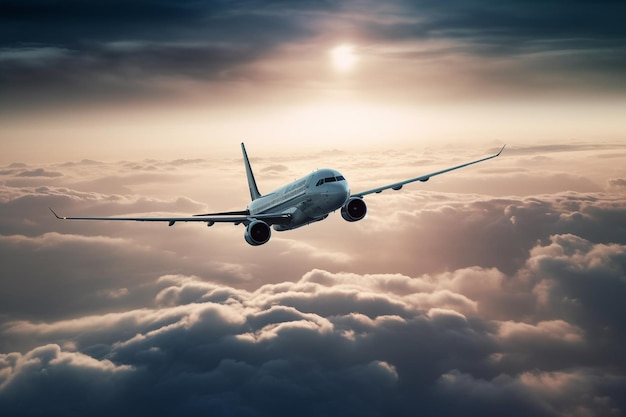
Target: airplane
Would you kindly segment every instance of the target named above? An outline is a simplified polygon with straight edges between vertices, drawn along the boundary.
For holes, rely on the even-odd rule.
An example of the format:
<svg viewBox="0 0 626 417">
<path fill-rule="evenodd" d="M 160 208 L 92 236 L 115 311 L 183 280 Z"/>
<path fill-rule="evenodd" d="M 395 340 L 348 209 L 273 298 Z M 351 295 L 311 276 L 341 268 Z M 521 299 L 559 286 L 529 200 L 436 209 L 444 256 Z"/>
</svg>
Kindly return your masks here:
<svg viewBox="0 0 626 417">
<path fill-rule="evenodd" d="M 59 216 L 53 209 L 49 208 L 56 218 L 62 220 L 127 221 L 156 222 L 166 222 L 171 226 L 178 222 L 205 222 L 209 227 L 217 223 L 232 223 L 236 225 L 243 224 L 246 228 L 244 234 L 245 241 L 252 246 L 263 245 L 270 240 L 272 227 L 275 231 L 287 231 L 326 219 L 330 213 L 340 209 L 341 215 L 347 222 L 355 222 L 364 218 L 367 212 L 367 206 L 363 199 L 366 195 L 378 193 L 389 189 L 398 191 L 405 185 L 414 182 L 426 182 L 432 177 L 498 157 L 504 149 L 505 145 L 494 155 L 424 175 L 355 193 L 351 193 L 348 183 L 340 172 L 332 169 L 319 169 L 272 192 L 264 195 L 259 192 L 244 143 L 241 143 L 243 157 L 251 199 L 250 203 L 245 210 L 191 215 L 190 217 L 73 217 Z"/>
</svg>

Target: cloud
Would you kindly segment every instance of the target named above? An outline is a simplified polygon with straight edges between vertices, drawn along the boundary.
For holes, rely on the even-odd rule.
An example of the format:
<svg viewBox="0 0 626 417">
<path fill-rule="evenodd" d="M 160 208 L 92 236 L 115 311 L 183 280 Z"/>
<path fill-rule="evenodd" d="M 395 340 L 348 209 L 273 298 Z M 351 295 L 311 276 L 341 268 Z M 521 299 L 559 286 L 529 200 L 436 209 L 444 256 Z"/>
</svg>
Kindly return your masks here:
<svg viewBox="0 0 626 417">
<path fill-rule="evenodd" d="M 138 388 L 154 378 L 154 365 L 178 362 L 176 351 L 190 349 L 181 365 L 182 372 L 160 381 L 165 391 L 157 388 L 159 395 L 169 399 L 164 403 L 157 399 L 154 412 L 165 407 L 169 412 L 184 411 L 187 407 L 198 406 L 205 410 L 214 402 L 235 411 L 250 407 L 261 415 L 275 411 L 282 413 L 287 412 L 299 401 L 309 401 L 319 394 L 326 399 L 318 407 L 333 407 L 334 389 L 346 384 L 366 391 L 379 399 L 395 385 L 398 375 L 393 365 L 383 360 L 368 359 L 336 367 L 330 364 L 317 363 L 316 357 L 331 347 L 324 347 L 324 339 L 336 340 L 330 321 L 316 314 L 298 312 L 296 309 L 276 306 L 265 309 L 254 308 L 254 296 L 238 291 L 243 302 L 230 301 L 222 305 L 209 302 L 188 304 L 147 312 L 143 311 L 129 312 L 127 316 L 168 315 L 167 311 L 187 311 L 172 322 L 154 330 L 145 329 L 127 340 L 112 344 L 113 349 L 106 355 L 117 357 L 112 362 L 123 361 L 139 362 L 128 379 L 141 381 Z M 103 327 L 127 325 L 128 319 L 110 322 L 108 326 L 95 325 L 93 317 L 84 319 L 85 327 L 74 328 L 76 321 L 60 323 L 45 332 L 51 335 L 67 332 L 67 325 L 86 336 L 84 340 L 93 340 L 94 336 L 102 341 Z M 33 334 L 43 330 L 40 325 L 33 328 L 18 324 L 11 330 Z M 302 361 L 293 361 L 283 354 L 292 349 L 302 350 Z M 281 395 L 285 401 L 265 401 L 265 391 Z M 190 389 L 198 393 L 182 403 L 178 400 L 180 394 Z M 255 359 L 247 356 L 260 348 L 268 352 Z M 364 406 L 356 403 L 358 396 L 347 402 L 365 412 Z M 141 394 L 153 399 L 153 385 Z M 195 280 L 173 279 L 182 286 L 190 284 Z M 13 384 L 12 379 L 0 395 L 8 395 Z M 218 358 L 227 351 L 233 351 L 229 358 Z M 233 389 L 234 397 L 220 398 Z M 199 344 L 195 348 L 187 344 L 186 339 Z M 314 347 L 323 348 L 320 353 L 315 353 Z M 206 387 L 197 392 L 199 383 Z M 121 381 L 121 386 L 126 386 L 127 381 Z"/>
<path fill-rule="evenodd" d="M 64 101 L 83 103 L 96 97 L 101 100 L 163 97 L 175 91 L 164 80 L 185 79 L 211 81 L 241 80 L 245 77 L 238 69 L 257 60 L 279 46 L 286 39 L 295 40 L 311 34 L 310 26 L 316 15 L 307 13 L 307 6 L 298 3 L 269 8 L 262 3 L 242 5 L 226 2 L 212 2 L 208 4 L 165 4 L 153 1 L 143 1 L 129 5 L 119 1 L 94 3 L 90 9 L 79 2 L 68 0 L 57 3 L 41 2 L 27 5 L 11 1 L 2 5 L 3 36 L 0 40 L 0 81 L 5 95 L 20 92 L 13 106 L 33 106 L 27 102 L 30 97 L 40 98 L 45 106 L 54 100 L 52 96 L 63 91 Z M 6 95 L 1 102 L 5 107 Z"/>
<path fill-rule="evenodd" d="M 443 177 L 396 193 L 389 192 L 368 197 L 369 216 L 358 224 L 347 224 L 335 213 L 323 222 L 284 234 L 275 232 L 268 246 L 249 248 L 242 239 L 243 229 L 220 225 L 208 228 L 193 224 L 176 224 L 172 229 L 160 224 L 90 222 L 60 222 L 51 215 L 48 206 L 63 215 L 92 216 L 147 214 L 189 214 L 243 208 L 249 199 L 241 169 L 228 162 L 202 161 L 156 161 L 49 165 L 40 167 L 8 167 L 0 186 L 0 223 L 7 288 L 15 288 L 19 293 L 4 292 L 7 312 L 25 305 L 55 307 L 40 317 L 54 317 L 63 309 L 93 313 L 108 303 L 133 309 L 155 296 L 162 288 L 146 289 L 140 297 L 133 296 L 145 280 L 166 274 L 197 276 L 220 283 L 236 283 L 251 291 L 263 284 L 281 282 L 285 277 L 302 276 L 315 269 L 370 274 L 394 272 L 409 277 L 428 273 L 438 277 L 442 270 L 464 270 L 452 286 L 420 296 L 425 306 L 462 308 L 463 314 L 474 311 L 523 311 L 528 300 L 524 293 L 511 294 L 508 300 L 483 298 L 474 282 L 480 274 L 483 285 L 501 289 L 508 285 L 502 274 L 512 274 L 524 265 L 531 248 L 555 235 L 572 234 L 593 243 L 624 244 L 624 201 L 619 193 L 561 192 L 553 195 L 492 197 L 437 191 L 437 187 L 447 186 Z M 378 175 L 393 180 L 423 172 L 431 167 L 414 168 L 413 157 L 397 157 L 395 169 L 384 163 L 356 176 L 356 168 L 349 169 L 353 183 L 366 188 Z M 28 184 L 15 183 L 21 169 L 59 172 L 64 175 L 51 178 L 33 177 Z M 77 294 L 69 299 L 45 297 L 55 284 L 66 279 L 76 283 L 67 294 Z M 549 161 L 536 161 L 538 167 L 552 166 L 554 170 L 548 177 L 559 177 L 562 165 L 559 149 Z M 468 171 L 477 180 L 507 182 L 498 171 Z M 222 174 L 214 191 L 204 175 L 208 166 Z M 519 170 L 521 156 L 498 160 L 503 169 Z M 41 281 L 41 291 L 27 295 L 24 279 L 34 285 Z M 341 166 L 346 155 L 330 157 L 330 164 Z M 474 288 L 465 299 L 458 295 L 461 288 Z M 279 256 L 281 262 L 267 267 L 267 260 Z M 289 164 L 308 168 L 305 161 L 294 160 Z M 266 160 L 259 167 L 276 165 L 275 160 Z M 464 176 L 454 176 L 455 182 L 471 181 Z M 352 157 L 348 168 L 362 165 Z M 441 156 L 433 156 L 440 166 L 446 166 Z M 393 285 L 408 285 L 405 281 L 392 279 Z M 20 296 L 28 296 L 29 303 L 20 302 Z M 34 252 L 38 262 L 28 262 Z M 71 259 L 63 265 L 55 259 Z M 584 174 L 601 178 L 603 173 Z M 199 201 L 210 201 L 209 207 Z"/>
<path fill-rule="evenodd" d="M 164 288 L 154 298 L 155 307 L 44 323 L 18 321 L 3 327 L 3 335 L 28 337 L 43 343 L 27 352 L 2 355 L 0 401 L 7 410 L 14 411 L 24 396 L 35 395 L 63 381 L 71 387 L 82 384 L 80 392 L 100 392 L 92 401 L 74 404 L 69 391 L 55 391 L 62 411 L 74 407 L 82 410 L 114 397 L 106 410 L 116 412 L 138 406 L 131 398 L 142 398 L 151 413 L 161 415 L 194 410 L 275 415 L 291 413 L 297 405 L 306 416 L 324 411 L 331 414 L 364 413 L 369 415 L 406 414 L 420 405 L 428 414 L 455 413 L 467 408 L 480 413 L 503 412 L 542 415 L 568 415 L 577 410 L 602 415 L 623 412 L 625 403 L 617 394 L 626 386 L 625 367 L 614 359 L 621 346 L 618 327 L 606 334 L 606 322 L 620 317 L 620 306 L 611 306 L 611 316 L 599 316 L 602 320 L 578 320 L 581 316 L 562 309 L 562 301 L 575 295 L 576 288 L 567 285 L 570 270 L 577 270 L 601 292 L 622 281 L 625 265 L 618 260 L 626 254 L 626 246 L 613 247 L 563 235 L 552 237 L 552 243 L 533 247 L 523 268 L 482 288 L 485 298 L 505 298 L 525 287 L 533 298 L 523 319 L 497 320 L 495 313 L 460 306 L 434 307 L 419 294 L 434 295 L 443 290 L 480 304 L 473 288 L 462 285 L 468 271 L 460 270 L 435 276 L 363 275 L 313 270 L 297 281 L 266 284 L 252 292 L 205 281 L 198 277 L 164 276 L 156 282 Z M 601 263 L 612 274 L 596 282 L 592 259 L 608 250 L 615 260 Z M 545 281 L 557 281 L 546 304 L 542 295 L 530 289 Z M 566 266 L 564 273 L 541 260 L 548 253 L 562 253 L 556 258 Z M 489 281 L 493 270 L 473 270 L 478 286 L 482 277 Z M 596 308 L 592 298 L 579 298 L 579 308 Z M 282 400 L 267 401 L 269 392 L 276 396 Z M 596 332 L 604 332 L 604 341 L 597 341 Z M 92 373 L 91 382 L 84 380 L 85 373 Z M 502 286 L 501 280 L 518 286 Z M 613 354 L 598 356 L 598 350 Z"/>
<path fill-rule="evenodd" d="M 242 227 L 181 225 L 171 228 L 139 223 L 118 224 L 57 221 L 46 208 L 50 205 L 67 214 L 205 213 L 204 200 L 218 211 L 248 200 L 242 169 L 227 160 L 147 161 L 95 162 L 32 166 L 10 164 L 0 170 L 0 259 L 3 290 L 0 294 L 0 409 L 23 415 L 82 413 L 171 415 L 178 414 L 292 415 L 295 409 L 302 415 L 413 415 L 418 408 L 426 415 L 476 414 L 539 415 L 613 415 L 625 412 L 626 365 L 622 352 L 626 336 L 622 326 L 626 248 L 623 194 L 615 188 L 590 192 L 562 190 L 552 194 L 514 195 L 517 185 L 503 196 L 437 190 L 446 182 L 432 181 L 394 193 L 370 196 L 368 218 L 349 225 L 336 214 L 315 225 L 284 234 L 276 233 L 267 245 L 251 248 L 242 240 Z M 603 156 L 620 147 L 595 150 L 584 146 L 537 150 L 545 159 L 523 149 L 494 168 L 466 172 L 469 179 L 492 181 L 512 173 L 527 175 L 527 161 L 550 181 L 570 169 L 572 156 L 585 157 L 578 174 L 602 185 L 615 175 Z M 378 178 L 400 178 L 415 171 L 415 155 L 398 153 L 391 164 L 365 164 L 373 156 L 329 155 L 329 163 L 354 171 L 353 184 L 367 185 Z M 291 157 L 289 164 L 279 158 L 266 158 L 258 167 L 286 166 L 307 169 L 311 159 Z M 435 165 L 465 159 L 461 154 L 447 156 L 432 152 L 421 163 Z M 42 169 L 62 176 L 19 178 L 19 172 Z M 219 180 L 215 190 L 203 174 L 209 168 Z"/>
<path fill-rule="evenodd" d="M 78 352 L 63 351 L 58 345 L 51 344 L 36 348 L 25 354 L 0 354 L 0 403 L 5 411 L 12 414 L 39 413 L 31 407 L 22 405 L 31 403 L 33 393 L 37 394 L 37 403 L 46 408 L 48 413 L 61 414 L 77 408 L 87 410 L 91 407 L 97 407 L 100 413 L 111 408 L 109 401 L 120 393 L 126 383 L 125 379 L 132 375 L 132 368 L 125 365 L 116 365 L 106 359 L 98 360 Z"/>
<path fill-rule="evenodd" d="M 27 170 L 23 171 L 16 175 L 19 177 L 58 177 L 63 175 L 59 172 L 54 172 L 46 171 L 45 169 L 39 168 L 40 169 L 31 170 Z"/>
<path fill-rule="evenodd" d="M 614 179 L 610 179 L 609 181 L 609 185 L 612 187 L 620 188 L 622 187 L 626 187 L 626 179 L 620 178 L 616 178 Z"/>
<path fill-rule="evenodd" d="M 587 370 L 578 370 L 563 372 L 549 372 L 529 371 L 515 378 L 501 375 L 491 380 L 480 379 L 457 371 L 453 371 L 442 376 L 438 382 L 437 394 L 455 398 L 454 404 L 448 412 L 462 412 L 470 407 L 475 413 L 490 412 L 495 408 L 512 415 L 525 415 L 529 413 L 535 415 L 600 415 L 604 416 L 619 415 L 621 411 L 610 398 L 602 395 L 600 391 L 617 387 L 623 385 L 623 378 L 598 374 Z"/>
<path fill-rule="evenodd" d="M 582 332 L 568 323 L 563 321 L 548 321 L 546 322 L 540 322 L 535 326 L 522 323 L 508 322 L 502 323 L 499 330 L 499 337 L 511 343 L 516 343 L 516 338 L 525 339 L 531 339 L 535 337 L 542 339 L 547 337 L 551 337 L 557 340 L 562 340 L 567 343 L 574 343 L 582 341 Z"/>
<path fill-rule="evenodd" d="M 281 164 L 274 164 L 276 165 L 271 165 L 263 168 L 259 171 L 262 172 L 268 175 L 280 176 L 280 175 L 284 176 L 289 170 L 290 169 L 286 166 Z"/>
<path fill-rule="evenodd" d="M 616 46 L 613 42 L 617 39 L 623 39 L 625 33 L 611 14 L 623 12 L 623 6 L 611 1 L 602 2 L 603 9 L 589 9 L 587 3 L 581 1 L 575 2 L 554 1 L 537 7 L 526 1 L 509 1 L 494 7 L 489 7 L 489 2 L 481 1 L 443 6 L 437 3 L 419 1 L 417 2 L 397 2 L 388 6 L 387 11 L 397 15 L 404 13 L 406 18 L 381 20 L 371 18 L 368 28 L 374 37 L 398 40 L 422 38 L 449 38 L 462 41 L 462 49 L 494 58 L 503 56 L 540 54 L 566 50 L 588 51 L 602 46 Z M 590 14 L 594 19 L 587 19 Z"/>
<path fill-rule="evenodd" d="M 240 91 L 249 102 L 253 90 L 265 98 L 280 85 L 279 97 L 302 94 L 302 85 L 322 91 L 330 86 L 317 57 L 331 44 L 351 37 L 364 45 L 358 51 L 374 65 L 362 73 L 369 75 L 355 84 L 383 95 L 399 82 L 411 97 L 446 97 L 452 93 L 432 86 L 444 80 L 455 87 L 455 95 L 492 96 L 507 91 L 512 93 L 570 91 L 613 93 L 624 89 L 622 73 L 624 32 L 615 17 L 624 13 L 623 6 L 608 0 L 594 8 L 583 2 L 554 1 L 540 7 L 524 1 L 510 1 L 495 7 L 482 1 L 446 4 L 398 1 L 383 5 L 360 1 L 334 2 L 274 2 L 270 1 L 190 3 L 167 3 L 143 0 L 129 5 L 121 1 L 95 2 L 88 8 L 74 0 L 52 2 L 40 1 L 25 5 L 18 1 L 2 2 L 1 24 L 4 29 L 0 44 L 0 84 L 3 88 L 0 104 L 7 112 L 60 103 L 73 104 L 162 100 L 189 96 L 187 90 L 202 87 L 206 94 L 219 95 L 221 104 Z M 451 76 L 447 70 L 451 64 L 464 66 L 464 73 Z M 406 71 L 424 82 L 413 85 L 406 83 Z M 227 93 L 216 87 L 217 82 L 228 84 Z M 380 76 L 383 67 L 390 77 Z M 389 65 L 400 60 L 406 65 Z"/>
</svg>

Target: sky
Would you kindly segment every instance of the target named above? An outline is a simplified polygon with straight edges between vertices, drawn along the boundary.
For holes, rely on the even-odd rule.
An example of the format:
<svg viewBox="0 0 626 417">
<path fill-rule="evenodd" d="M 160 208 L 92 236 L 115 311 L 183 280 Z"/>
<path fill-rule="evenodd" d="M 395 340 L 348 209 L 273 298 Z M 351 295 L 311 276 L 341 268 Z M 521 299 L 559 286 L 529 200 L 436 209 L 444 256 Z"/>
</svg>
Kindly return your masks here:
<svg viewBox="0 0 626 417">
<path fill-rule="evenodd" d="M 468 415 L 626 416 L 625 306 L 626 273 L 626 30 L 622 21 L 626 6 L 618 1 L 353 1 L 10 1 L 0 3 L 0 414 L 14 416 L 98 415 L 351 416 Z M 501 157 L 420 183 L 366 197 L 368 217 L 349 224 L 336 212 L 324 221 L 289 232 L 276 232 L 267 244 L 251 248 L 243 238 L 244 227 L 227 225 L 59 222 L 47 209 L 74 216 L 178 215 L 244 209 L 249 199 L 239 143 L 245 142 L 262 193 L 323 167 L 338 169 L 357 192 L 487 156 L 508 144 Z"/>
</svg>

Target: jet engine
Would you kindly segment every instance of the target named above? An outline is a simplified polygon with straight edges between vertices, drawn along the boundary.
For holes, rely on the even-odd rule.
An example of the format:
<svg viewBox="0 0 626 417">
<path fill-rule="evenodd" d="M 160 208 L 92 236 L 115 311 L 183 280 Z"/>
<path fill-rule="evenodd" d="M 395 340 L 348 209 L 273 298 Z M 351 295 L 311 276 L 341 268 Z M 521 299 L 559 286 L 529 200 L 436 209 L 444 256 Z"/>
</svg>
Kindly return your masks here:
<svg viewBox="0 0 626 417">
<path fill-rule="evenodd" d="M 365 217 L 367 211 L 367 207 L 365 203 L 362 198 L 356 197 L 352 197 L 342 206 L 341 210 L 341 214 L 344 219 L 349 222 L 354 222 L 360 220 Z"/>
<path fill-rule="evenodd" d="M 244 236 L 247 243 L 253 246 L 258 246 L 264 244 L 268 242 L 271 236 L 271 231 L 270 226 L 266 223 L 260 220 L 255 220 L 248 224 L 245 231 Z"/>
</svg>

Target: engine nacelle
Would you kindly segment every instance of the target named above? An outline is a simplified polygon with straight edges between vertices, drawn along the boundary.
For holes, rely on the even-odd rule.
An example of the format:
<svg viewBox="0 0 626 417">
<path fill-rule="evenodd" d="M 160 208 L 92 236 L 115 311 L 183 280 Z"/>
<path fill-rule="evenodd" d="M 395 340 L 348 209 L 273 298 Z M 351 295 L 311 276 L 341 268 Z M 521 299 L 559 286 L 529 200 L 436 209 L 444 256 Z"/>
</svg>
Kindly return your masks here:
<svg viewBox="0 0 626 417">
<path fill-rule="evenodd" d="M 258 246 L 264 244 L 269 241 L 271 235 L 271 231 L 270 226 L 266 223 L 260 220 L 255 220 L 248 224 L 245 231 L 244 236 L 247 243 L 253 246 Z"/>
<path fill-rule="evenodd" d="M 346 221 L 353 222 L 360 220 L 364 218 L 367 212 L 367 207 L 365 203 L 362 198 L 356 197 L 352 197 L 342 206 L 341 211 L 341 215 Z"/>
</svg>

